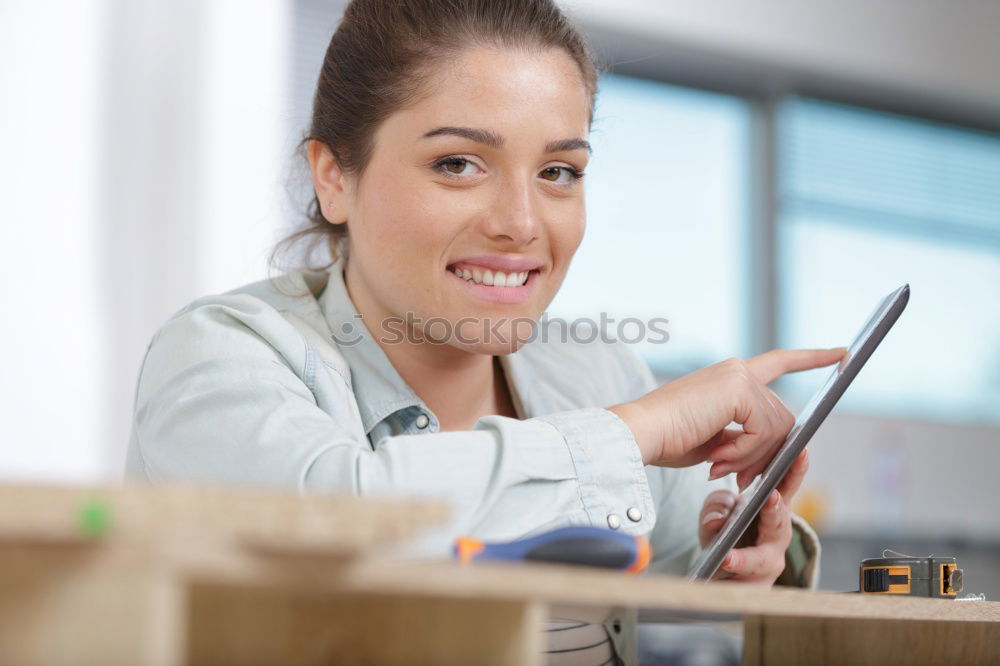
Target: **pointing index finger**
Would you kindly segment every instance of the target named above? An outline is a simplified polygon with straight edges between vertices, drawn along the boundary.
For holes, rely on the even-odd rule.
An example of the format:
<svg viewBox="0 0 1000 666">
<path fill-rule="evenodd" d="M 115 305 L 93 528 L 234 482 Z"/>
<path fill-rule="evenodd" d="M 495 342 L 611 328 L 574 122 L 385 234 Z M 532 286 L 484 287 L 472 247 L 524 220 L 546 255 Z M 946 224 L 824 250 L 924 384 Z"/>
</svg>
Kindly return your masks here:
<svg viewBox="0 0 1000 666">
<path fill-rule="evenodd" d="M 759 381 L 767 385 L 786 373 L 797 372 L 827 366 L 841 359 L 847 351 L 844 346 L 830 349 L 775 349 L 751 358 L 746 361 L 746 365 Z"/>
</svg>

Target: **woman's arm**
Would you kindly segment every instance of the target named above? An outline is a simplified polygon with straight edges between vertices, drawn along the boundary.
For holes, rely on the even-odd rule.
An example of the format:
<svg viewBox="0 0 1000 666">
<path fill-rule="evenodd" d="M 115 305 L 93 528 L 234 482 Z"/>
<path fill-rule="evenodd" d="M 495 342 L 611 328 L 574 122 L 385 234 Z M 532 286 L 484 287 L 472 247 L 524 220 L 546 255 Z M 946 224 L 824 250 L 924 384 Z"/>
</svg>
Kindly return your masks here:
<svg viewBox="0 0 1000 666">
<path fill-rule="evenodd" d="M 610 514 L 622 517 L 620 529 L 636 535 L 650 531 L 657 517 L 638 448 L 628 428 L 613 412 L 597 407 L 570 410 L 524 420 L 495 416 L 484 417 L 469 431 L 389 436 L 372 446 L 365 435 L 348 379 L 311 356 L 300 334 L 278 312 L 254 297 L 243 294 L 213 297 L 211 302 L 190 306 L 163 325 L 148 348 L 137 388 L 129 467 L 155 482 L 183 481 L 296 488 L 300 490 L 443 497 L 453 501 L 455 521 L 447 538 L 460 533 L 491 539 L 509 539 L 561 525 L 606 525 Z M 643 516 L 638 522 L 624 519 L 631 507 Z M 317 395 L 323 395 L 324 408 L 319 407 Z"/>
</svg>

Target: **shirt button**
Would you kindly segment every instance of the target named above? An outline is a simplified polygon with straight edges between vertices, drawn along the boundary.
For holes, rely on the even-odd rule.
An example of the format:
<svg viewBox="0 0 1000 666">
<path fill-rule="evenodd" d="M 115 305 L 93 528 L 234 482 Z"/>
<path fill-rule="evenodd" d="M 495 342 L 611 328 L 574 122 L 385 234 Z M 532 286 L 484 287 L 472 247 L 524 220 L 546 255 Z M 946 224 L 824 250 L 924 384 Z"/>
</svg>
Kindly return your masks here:
<svg viewBox="0 0 1000 666">
<path fill-rule="evenodd" d="M 608 525 L 611 529 L 616 530 L 620 527 L 621 523 L 619 516 L 615 514 L 608 514 L 607 521 Z"/>
<path fill-rule="evenodd" d="M 627 511 L 627 516 L 631 521 L 636 522 L 640 521 L 642 517 L 641 513 L 638 509 L 634 507 L 630 507 Z"/>
<path fill-rule="evenodd" d="M 415 422 L 416 426 L 421 429 L 426 428 L 429 423 L 429 419 L 426 414 L 421 413 L 416 417 Z"/>
</svg>

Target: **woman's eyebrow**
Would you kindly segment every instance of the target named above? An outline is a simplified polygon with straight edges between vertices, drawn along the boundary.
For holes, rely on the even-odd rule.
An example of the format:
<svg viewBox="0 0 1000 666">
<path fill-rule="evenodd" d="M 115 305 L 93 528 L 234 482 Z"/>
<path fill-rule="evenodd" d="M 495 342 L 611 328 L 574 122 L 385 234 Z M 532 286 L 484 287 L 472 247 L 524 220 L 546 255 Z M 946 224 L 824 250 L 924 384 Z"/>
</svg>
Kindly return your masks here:
<svg viewBox="0 0 1000 666">
<path fill-rule="evenodd" d="M 424 134 L 422 138 L 428 138 L 445 135 L 459 136 L 488 146 L 495 149 L 501 149 L 504 143 L 503 137 L 493 131 L 481 129 L 464 127 L 444 126 L 432 130 Z M 555 140 L 545 145 L 545 152 L 550 153 L 568 151 L 582 148 L 591 153 L 591 147 L 588 141 L 578 138 Z"/>
</svg>

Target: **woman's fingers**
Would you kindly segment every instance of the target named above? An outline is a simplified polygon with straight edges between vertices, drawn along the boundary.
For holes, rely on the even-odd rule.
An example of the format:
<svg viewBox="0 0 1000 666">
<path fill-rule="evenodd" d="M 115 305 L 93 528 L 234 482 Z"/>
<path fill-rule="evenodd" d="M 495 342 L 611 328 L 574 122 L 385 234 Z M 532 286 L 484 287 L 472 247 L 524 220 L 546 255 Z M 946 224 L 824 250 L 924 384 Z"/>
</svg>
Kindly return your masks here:
<svg viewBox="0 0 1000 666">
<path fill-rule="evenodd" d="M 759 547 L 749 547 L 731 550 L 723 561 L 721 568 L 730 575 L 733 580 L 771 584 L 781 572 L 774 574 L 774 556 L 771 548 Z"/>
<path fill-rule="evenodd" d="M 807 450 L 803 449 L 792 466 L 778 485 L 777 489 L 786 504 L 791 505 L 791 501 L 801 486 L 808 470 L 809 464 Z"/>
<path fill-rule="evenodd" d="M 756 377 L 764 384 L 768 384 L 785 374 L 827 366 L 841 359 L 847 350 L 844 346 L 831 349 L 797 349 L 793 350 L 781 349 L 770 350 L 746 361 L 747 366 Z"/>
<path fill-rule="evenodd" d="M 758 517 L 758 538 L 755 546 L 731 550 L 722 563 L 721 569 L 731 575 L 734 580 L 772 584 L 784 569 L 784 553 L 791 538 L 790 511 L 778 492 L 774 491 L 766 502 Z"/>
<path fill-rule="evenodd" d="M 678 467 L 688 466 L 705 460 L 725 464 L 714 467 L 714 476 L 748 470 L 741 481 L 763 469 L 794 425 L 795 419 L 777 396 L 767 387 L 767 383 L 786 373 L 828 365 L 844 357 L 844 347 L 830 350 L 775 350 L 746 361 L 734 357 L 701 369 L 661 386 L 638 399 L 609 408 L 633 431 L 645 464 Z M 741 430 L 731 431 L 725 426 L 734 422 L 740 426 Z"/>
<path fill-rule="evenodd" d="M 719 489 L 710 493 L 705 500 L 699 518 L 702 522 L 706 517 L 713 513 L 729 511 L 734 507 L 737 499 L 736 494 L 729 490 L 725 489 Z"/>
<path fill-rule="evenodd" d="M 754 478 L 766 468 L 777 451 L 784 442 L 795 423 L 795 418 L 778 395 L 766 387 L 760 387 L 758 397 L 764 406 L 762 419 L 755 427 L 760 428 L 760 434 L 756 436 L 752 429 L 748 431 L 747 436 L 724 447 L 718 448 L 708 456 L 714 462 L 712 476 L 720 476 L 737 471 L 737 485 L 741 490 L 750 484 Z"/>
<path fill-rule="evenodd" d="M 747 487 L 757 476 L 763 472 L 776 454 L 778 450 L 775 450 L 757 458 L 751 463 L 738 472 L 737 477 L 737 485 L 741 491 Z"/>
<path fill-rule="evenodd" d="M 717 433 L 704 443 L 688 452 L 681 460 L 685 465 L 693 465 L 710 459 L 712 453 L 720 446 L 727 444 L 743 433 L 741 429 L 735 429 L 725 428 Z"/>
<path fill-rule="evenodd" d="M 790 512 L 779 491 L 773 490 L 758 516 L 758 534 L 757 545 L 781 541 L 785 535 L 784 530 L 787 525 L 789 529 L 788 537 L 790 537 Z M 782 547 L 788 546 L 786 542 Z"/>
<path fill-rule="evenodd" d="M 703 548 L 722 527 L 732 511 L 737 501 L 737 496 L 729 490 L 721 489 L 712 492 L 707 496 L 699 516 L 699 540 Z"/>
<path fill-rule="evenodd" d="M 742 492 L 744 490 L 751 484 L 758 473 L 754 470 L 745 470 L 738 473 L 736 479 L 738 489 Z"/>
<path fill-rule="evenodd" d="M 737 438 L 725 445 L 718 446 L 708 458 L 714 462 L 731 461 L 742 463 L 740 467 L 747 467 L 747 457 L 757 457 L 771 453 L 782 443 L 795 422 L 795 418 L 778 395 L 765 386 L 755 385 L 752 389 L 752 398 L 756 407 L 750 410 L 750 417 L 742 426 L 744 436 Z"/>
<path fill-rule="evenodd" d="M 809 467 L 807 450 L 803 449 L 791 467 L 777 487 L 778 492 L 780 492 L 786 503 L 790 505 L 792 499 L 801 487 Z M 767 457 L 763 464 L 757 463 L 738 472 L 736 477 L 737 485 L 740 491 L 744 490 L 766 467 L 771 458 Z M 720 476 L 730 472 L 735 465 L 731 463 L 717 463 L 711 467 L 712 476 L 720 472 Z"/>
<path fill-rule="evenodd" d="M 738 458 L 720 461 L 713 463 L 710 473 L 710 478 L 717 478 L 733 472 L 738 472 L 737 482 L 741 491 L 758 474 L 764 470 L 777 451 L 780 442 L 767 447 L 749 448 L 744 455 Z"/>
</svg>

